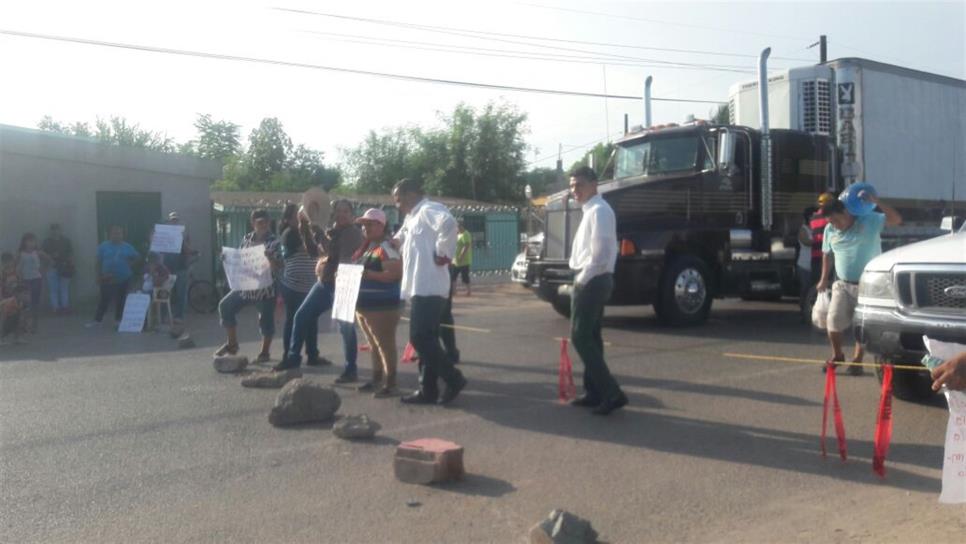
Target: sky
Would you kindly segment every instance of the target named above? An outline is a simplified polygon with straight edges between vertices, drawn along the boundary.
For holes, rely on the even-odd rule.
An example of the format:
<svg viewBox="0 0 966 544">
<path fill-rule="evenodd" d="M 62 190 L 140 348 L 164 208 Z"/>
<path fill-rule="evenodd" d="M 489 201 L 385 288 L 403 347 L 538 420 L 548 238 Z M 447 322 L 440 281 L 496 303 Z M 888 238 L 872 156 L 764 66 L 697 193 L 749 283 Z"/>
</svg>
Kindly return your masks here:
<svg viewBox="0 0 966 544">
<path fill-rule="evenodd" d="M 966 2 L 587 2 L 540 0 L 474 2 L 357 0 L 350 2 L 287 0 L 47 1 L 0 3 L 0 124 L 34 127 L 45 114 L 64 122 L 87 121 L 118 115 L 183 142 L 195 138 L 194 119 L 202 113 L 241 124 L 243 140 L 263 117 L 278 117 L 293 140 L 325 152 L 327 164 L 339 162 L 342 150 L 356 146 L 369 131 L 405 125 L 432 127 L 461 101 L 478 108 L 492 101 L 506 101 L 529 115 L 530 165 L 553 167 L 561 144 L 565 168 L 596 143 L 621 134 L 626 113 L 632 126 L 643 121 L 642 100 L 544 94 L 419 82 L 325 70 L 317 66 L 510 86 L 641 97 L 646 76 L 653 76 L 652 97 L 726 102 L 730 85 L 755 78 L 758 52 L 770 46 L 773 70 L 817 63 L 818 47 L 809 48 L 822 33 L 828 36 L 829 58 L 862 57 L 966 80 Z M 298 67 L 170 54 L 8 35 L 9 31 L 311 65 Z M 654 123 L 683 122 L 688 114 L 707 119 L 714 103 L 653 102 Z"/>
</svg>

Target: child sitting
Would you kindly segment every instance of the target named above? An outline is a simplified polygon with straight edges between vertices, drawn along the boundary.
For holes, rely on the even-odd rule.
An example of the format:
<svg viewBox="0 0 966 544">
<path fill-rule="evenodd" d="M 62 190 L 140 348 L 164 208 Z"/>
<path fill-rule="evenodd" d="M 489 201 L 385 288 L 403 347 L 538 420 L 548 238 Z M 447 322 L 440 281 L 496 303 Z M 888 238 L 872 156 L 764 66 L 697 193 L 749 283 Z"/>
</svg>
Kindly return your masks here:
<svg viewBox="0 0 966 544">
<path fill-rule="evenodd" d="M 8 252 L 4 252 L 0 258 L 0 343 L 4 343 L 11 334 L 15 343 L 23 343 L 20 337 L 22 315 L 26 294 L 25 290 L 17 273 L 14 256 Z"/>
<path fill-rule="evenodd" d="M 144 276 L 144 282 L 142 288 L 142 292 L 151 294 L 154 288 L 163 288 L 171 274 L 162 262 L 159 254 L 155 252 L 148 253 L 146 270 Z"/>
</svg>

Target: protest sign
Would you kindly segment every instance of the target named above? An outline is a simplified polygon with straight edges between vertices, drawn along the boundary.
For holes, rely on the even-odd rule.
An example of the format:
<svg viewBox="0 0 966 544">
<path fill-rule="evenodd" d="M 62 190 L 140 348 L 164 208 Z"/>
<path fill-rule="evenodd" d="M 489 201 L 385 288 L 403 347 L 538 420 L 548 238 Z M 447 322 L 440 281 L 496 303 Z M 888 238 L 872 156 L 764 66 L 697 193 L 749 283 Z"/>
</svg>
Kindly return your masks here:
<svg viewBox="0 0 966 544">
<path fill-rule="evenodd" d="M 944 387 L 943 391 L 946 396 L 950 413 L 947 427 L 942 475 L 942 489 L 939 501 L 943 503 L 966 503 L 966 392 L 960 391 L 951 391 Z M 937 341 L 924 336 L 924 342 L 931 356 L 944 360 L 948 360 L 966 350 L 966 345 Z"/>
<path fill-rule="evenodd" d="M 150 252 L 162 253 L 181 254 L 185 225 L 155 224 L 151 241 Z"/>
<path fill-rule="evenodd" d="M 143 329 L 146 316 L 151 300 L 151 295 L 140 293 L 132 293 L 127 295 L 121 321 L 118 328 L 118 332 L 127 332 L 140 333 Z"/>
<path fill-rule="evenodd" d="M 273 282 L 270 263 L 265 255 L 265 245 L 259 245 L 253 247 L 238 249 L 223 247 L 222 253 L 224 268 L 230 288 L 234 290 L 249 291 L 256 290 L 271 286 Z"/>
<path fill-rule="evenodd" d="M 355 310 L 364 268 L 362 265 L 339 264 L 336 278 L 335 295 L 332 313 L 333 320 L 337 320 L 350 323 L 354 323 Z"/>
</svg>

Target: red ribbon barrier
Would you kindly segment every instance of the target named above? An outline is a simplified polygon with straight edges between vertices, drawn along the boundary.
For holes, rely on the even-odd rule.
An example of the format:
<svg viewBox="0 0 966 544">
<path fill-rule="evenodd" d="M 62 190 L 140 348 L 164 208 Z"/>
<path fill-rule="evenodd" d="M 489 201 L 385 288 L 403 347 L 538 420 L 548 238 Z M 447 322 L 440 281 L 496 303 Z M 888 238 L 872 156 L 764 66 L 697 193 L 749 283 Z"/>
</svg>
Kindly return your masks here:
<svg viewBox="0 0 966 544">
<path fill-rule="evenodd" d="M 839 454 L 844 462 L 847 458 L 847 452 L 845 430 L 841 407 L 837 396 L 835 372 L 835 365 L 833 361 L 826 362 L 826 377 L 821 436 L 821 449 L 823 458 L 827 456 L 826 443 L 828 408 L 830 397 L 833 404 L 833 410 L 834 422 L 838 443 Z"/>
<path fill-rule="evenodd" d="M 576 397 L 576 390 L 573 379 L 572 372 L 572 363 L 569 355 L 568 346 L 568 342 L 566 338 L 561 338 L 561 345 L 559 365 L 558 390 L 558 397 L 561 402 L 566 402 Z"/>
<path fill-rule="evenodd" d="M 357 347 L 358 351 L 362 352 L 366 352 L 371 351 L 371 346 L 368 344 L 359 344 Z"/>
<path fill-rule="evenodd" d="M 885 461 L 891 440 L 892 430 L 892 391 L 893 365 L 883 365 L 883 371 L 882 386 L 875 431 L 874 442 L 873 471 L 881 477 L 885 477 Z"/>
<path fill-rule="evenodd" d="M 407 343 L 404 350 L 401 360 L 402 364 L 412 363 L 416 361 L 415 351 L 414 347 L 411 343 Z"/>
</svg>

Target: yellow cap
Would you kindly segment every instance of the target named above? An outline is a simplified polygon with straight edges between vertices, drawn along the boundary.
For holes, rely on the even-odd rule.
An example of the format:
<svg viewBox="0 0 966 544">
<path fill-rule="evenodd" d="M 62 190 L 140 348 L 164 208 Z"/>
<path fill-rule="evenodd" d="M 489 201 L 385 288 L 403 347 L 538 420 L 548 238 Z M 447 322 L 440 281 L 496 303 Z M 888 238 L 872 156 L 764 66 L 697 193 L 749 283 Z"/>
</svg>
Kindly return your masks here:
<svg viewBox="0 0 966 544">
<path fill-rule="evenodd" d="M 823 206 L 828 203 L 834 200 L 835 198 L 834 194 L 830 192 L 826 192 L 819 195 L 818 200 L 818 205 Z"/>
</svg>

